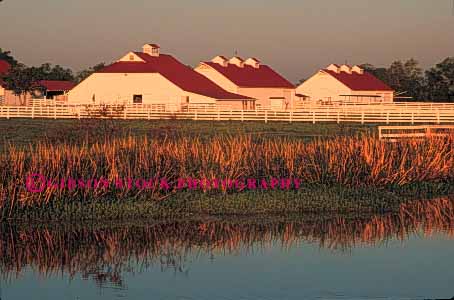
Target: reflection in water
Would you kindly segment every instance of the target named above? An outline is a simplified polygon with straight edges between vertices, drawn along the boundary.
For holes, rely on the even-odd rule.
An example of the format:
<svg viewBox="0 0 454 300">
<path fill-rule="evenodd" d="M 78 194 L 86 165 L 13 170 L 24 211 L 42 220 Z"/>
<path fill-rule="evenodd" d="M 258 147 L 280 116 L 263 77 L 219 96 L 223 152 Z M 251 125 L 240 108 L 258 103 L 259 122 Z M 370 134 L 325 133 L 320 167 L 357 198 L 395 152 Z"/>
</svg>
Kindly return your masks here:
<svg viewBox="0 0 454 300">
<path fill-rule="evenodd" d="M 122 272 L 133 273 L 154 265 L 180 272 L 186 272 L 188 259 L 202 255 L 221 255 L 227 253 L 251 252 L 278 244 L 287 249 L 302 242 L 316 243 L 321 247 L 339 251 L 344 251 L 364 245 L 380 245 L 392 238 L 404 241 L 409 235 L 421 232 L 427 236 L 442 232 L 454 238 L 454 199 L 443 198 L 429 201 L 422 201 L 402 206 L 398 214 L 357 218 L 336 217 L 328 219 L 317 218 L 313 216 L 295 219 L 229 220 L 218 220 L 156 223 L 152 224 L 93 225 L 77 226 L 72 225 L 23 227 L 3 224 L 1 229 L 0 252 L 0 273 L 7 279 L 12 280 L 30 267 L 43 276 L 66 274 L 73 276 L 79 273 L 86 279 L 93 279 L 99 286 L 112 285 L 123 288 Z"/>
</svg>

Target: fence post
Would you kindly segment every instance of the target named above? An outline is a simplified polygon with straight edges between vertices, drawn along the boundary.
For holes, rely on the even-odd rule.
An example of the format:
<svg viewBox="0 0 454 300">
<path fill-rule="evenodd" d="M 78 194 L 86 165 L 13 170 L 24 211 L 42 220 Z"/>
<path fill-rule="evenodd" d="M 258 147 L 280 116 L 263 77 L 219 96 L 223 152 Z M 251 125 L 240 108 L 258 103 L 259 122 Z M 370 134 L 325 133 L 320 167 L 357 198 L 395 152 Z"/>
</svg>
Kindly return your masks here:
<svg viewBox="0 0 454 300">
<path fill-rule="evenodd" d="M 79 121 L 81 118 L 81 107 L 77 107 L 77 115 Z"/>
<path fill-rule="evenodd" d="M 265 110 L 265 123 L 268 123 L 268 117 L 267 110 Z"/>
<path fill-rule="evenodd" d="M 386 118 L 386 124 L 389 124 L 389 111 L 387 111 Z"/>
<path fill-rule="evenodd" d="M 316 123 L 315 110 L 313 110 L 312 115 L 312 121 L 314 125 Z"/>
<path fill-rule="evenodd" d="M 411 117 L 411 124 L 414 125 L 414 112 L 412 112 Z"/>
<path fill-rule="evenodd" d="M 289 122 L 292 123 L 293 115 L 293 111 L 290 111 L 289 114 Z"/>
<path fill-rule="evenodd" d="M 198 120 L 197 108 L 196 110 L 195 108 L 194 113 L 194 120 Z"/>
<path fill-rule="evenodd" d="M 217 120 L 220 121 L 220 108 L 218 108 L 217 115 Z"/>
<path fill-rule="evenodd" d="M 241 110 L 241 122 L 244 122 L 244 110 Z"/>
<path fill-rule="evenodd" d="M 148 107 L 147 114 L 147 119 L 150 120 L 151 118 L 151 107 Z"/>
<path fill-rule="evenodd" d="M 127 117 L 127 107 L 124 108 L 123 118 L 126 119 Z"/>
<path fill-rule="evenodd" d="M 364 108 L 363 107 L 361 114 L 361 124 L 363 125 L 364 124 L 364 120 L 365 116 Z"/>
<path fill-rule="evenodd" d="M 340 124 L 340 111 L 337 111 L 337 124 Z"/>
<path fill-rule="evenodd" d="M 58 106 L 54 105 L 54 119 L 57 119 L 57 107 Z"/>
<path fill-rule="evenodd" d="M 7 119 L 10 119 L 10 113 L 9 108 L 10 107 L 6 106 L 6 115 Z"/>
<path fill-rule="evenodd" d="M 440 124 L 440 112 L 438 108 L 437 110 L 437 115 L 436 113 L 437 120 L 437 124 Z"/>
<path fill-rule="evenodd" d="M 31 116 L 33 120 L 34 118 L 34 110 L 35 106 L 33 104 L 32 106 L 32 111 Z"/>
</svg>

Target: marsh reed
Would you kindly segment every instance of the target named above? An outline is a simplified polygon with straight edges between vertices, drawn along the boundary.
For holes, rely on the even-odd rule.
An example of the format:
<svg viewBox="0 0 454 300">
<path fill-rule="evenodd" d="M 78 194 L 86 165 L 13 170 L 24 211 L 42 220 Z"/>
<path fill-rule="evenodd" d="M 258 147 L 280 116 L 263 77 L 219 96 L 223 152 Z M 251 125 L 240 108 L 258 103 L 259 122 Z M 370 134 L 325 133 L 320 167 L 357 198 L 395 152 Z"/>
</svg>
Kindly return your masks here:
<svg viewBox="0 0 454 300">
<path fill-rule="evenodd" d="M 50 179 L 73 178 L 77 179 L 102 178 L 112 182 L 118 178 L 165 178 L 173 184 L 179 178 L 237 179 L 244 178 L 300 178 L 305 185 L 318 184 L 355 188 L 370 187 L 383 188 L 423 183 L 452 184 L 454 177 L 454 137 L 404 141 L 397 143 L 382 142 L 371 136 L 336 137 L 307 141 L 285 138 L 264 138 L 245 135 L 219 135 L 212 137 L 140 138 L 135 137 L 109 138 L 90 144 L 82 142 L 78 144 L 41 142 L 27 147 L 10 146 L 0 154 L 0 205 L 2 217 L 11 217 L 23 207 L 37 207 L 58 202 L 90 201 L 103 198 L 119 201 L 129 198 L 152 200 L 164 199 L 173 191 L 163 191 L 158 188 L 145 190 L 77 189 L 71 190 L 46 187 L 41 193 L 31 193 L 26 190 L 26 178 L 34 172 Z"/>
</svg>

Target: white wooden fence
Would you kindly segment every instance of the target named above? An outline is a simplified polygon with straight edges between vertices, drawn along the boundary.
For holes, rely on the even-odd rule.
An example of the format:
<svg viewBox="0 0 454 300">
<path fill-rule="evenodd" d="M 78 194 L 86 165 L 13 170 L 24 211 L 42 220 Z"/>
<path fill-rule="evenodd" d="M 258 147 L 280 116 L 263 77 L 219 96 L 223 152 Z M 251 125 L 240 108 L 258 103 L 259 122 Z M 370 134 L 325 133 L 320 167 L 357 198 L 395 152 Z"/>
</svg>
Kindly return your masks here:
<svg viewBox="0 0 454 300">
<path fill-rule="evenodd" d="M 0 118 L 10 119 L 15 118 L 77 119 L 92 118 L 137 119 L 151 120 L 160 119 L 181 119 L 227 121 L 231 120 L 244 121 L 256 121 L 269 122 L 276 121 L 317 123 L 322 122 L 351 122 L 364 124 L 369 123 L 377 123 L 390 124 L 394 123 L 411 124 L 454 124 L 454 104 L 418 103 L 393 103 L 389 104 L 351 105 L 309 105 L 294 110 L 280 111 L 267 109 L 253 110 L 235 110 L 212 106 L 203 108 L 184 108 L 177 110 L 173 108 L 169 111 L 165 105 L 137 105 L 115 106 L 82 106 L 60 105 L 38 106 L 0 106 Z"/>
<path fill-rule="evenodd" d="M 421 125 L 417 126 L 378 126 L 379 138 L 382 139 L 392 141 L 397 141 L 398 139 L 413 138 L 441 137 L 454 134 L 454 125 Z"/>
</svg>

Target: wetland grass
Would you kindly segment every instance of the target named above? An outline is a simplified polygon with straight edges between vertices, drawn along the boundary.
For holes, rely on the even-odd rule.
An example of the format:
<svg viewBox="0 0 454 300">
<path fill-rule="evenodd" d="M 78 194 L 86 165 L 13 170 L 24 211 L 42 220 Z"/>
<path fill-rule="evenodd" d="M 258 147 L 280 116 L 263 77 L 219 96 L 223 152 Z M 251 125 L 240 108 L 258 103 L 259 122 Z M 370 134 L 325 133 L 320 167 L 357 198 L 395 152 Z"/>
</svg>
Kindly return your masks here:
<svg viewBox="0 0 454 300">
<path fill-rule="evenodd" d="M 32 218 L 59 219 L 69 217 L 97 218 L 100 214 L 108 218 L 143 216 L 160 217 L 200 214 L 251 214 L 315 212 L 380 212 L 393 210 L 404 201 L 453 192 L 454 166 L 454 137 L 429 139 L 422 141 L 410 140 L 399 143 L 382 142 L 369 135 L 335 137 L 306 141 L 281 137 L 263 137 L 244 134 L 235 136 L 223 135 L 202 138 L 198 137 L 156 138 L 140 137 L 106 138 L 102 141 L 78 144 L 41 142 L 27 147 L 10 146 L 0 154 L 0 218 Z M 25 181 L 30 174 L 38 174 L 56 181 L 63 178 L 103 178 L 110 182 L 120 178 L 165 178 L 173 185 L 180 178 L 219 178 L 223 179 L 266 178 L 299 178 L 302 182 L 302 188 L 297 191 L 250 191 L 234 192 L 226 190 L 177 191 L 173 190 L 164 191 L 156 187 L 145 190 L 81 189 L 68 190 L 47 186 L 39 193 L 28 192 Z"/>
</svg>

